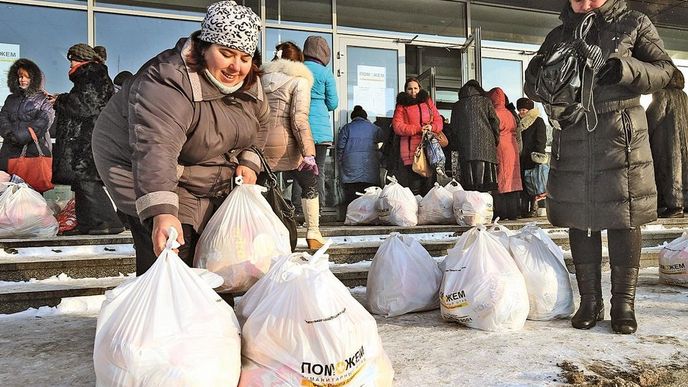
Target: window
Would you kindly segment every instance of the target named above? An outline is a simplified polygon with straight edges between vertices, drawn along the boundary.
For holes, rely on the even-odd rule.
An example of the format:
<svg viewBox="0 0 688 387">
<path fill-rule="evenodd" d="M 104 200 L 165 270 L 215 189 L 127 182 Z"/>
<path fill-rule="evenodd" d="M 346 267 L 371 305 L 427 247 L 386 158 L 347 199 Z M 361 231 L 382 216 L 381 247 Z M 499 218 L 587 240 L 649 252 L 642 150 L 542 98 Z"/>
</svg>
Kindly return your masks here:
<svg viewBox="0 0 688 387">
<path fill-rule="evenodd" d="M 458 2 L 439 0 L 427 0 L 423 1 L 411 0 L 379 0 L 375 1 L 361 0 L 337 1 L 337 22 L 338 26 L 418 34 L 457 37 L 465 37 L 466 28 L 465 21 L 466 17 L 465 4 Z"/>
<path fill-rule="evenodd" d="M 265 0 L 267 21 L 273 23 L 297 25 L 308 26 L 316 26 L 328 28 L 332 26 L 332 11 L 331 0 Z"/>
<path fill-rule="evenodd" d="M 196 21 L 192 22 L 175 20 L 102 13 L 96 13 L 95 17 L 96 25 L 96 44 L 106 47 L 108 54 L 107 64 L 112 78 L 121 71 L 127 70 L 135 73 L 145 62 L 166 49 L 174 47 L 178 40 L 183 37 L 187 37 L 196 30 L 200 29 L 200 23 Z"/>
<path fill-rule="evenodd" d="M 168 0 L 164 1 L 158 0 L 147 0 L 143 1 L 135 0 L 95 0 L 96 6 L 103 7 L 143 11 L 161 13 L 172 13 L 178 15 L 195 16 L 202 17 L 206 12 L 208 6 L 216 2 L 218 0 Z M 250 7 L 256 14 L 260 15 L 260 0 L 235 0 L 238 4 Z"/>
<path fill-rule="evenodd" d="M 68 78 L 69 63 L 66 58 L 67 50 L 74 44 L 87 41 L 86 11 L 61 9 L 0 3 L 0 47 L 10 48 L 19 52 L 19 56 L 27 58 L 35 62 L 45 74 L 46 82 L 45 88 L 48 92 L 53 93 L 65 92 L 71 89 L 72 85 Z M 0 104 L 4 103 L 5 98 L 9 92 L 6 88 L 7 69 L 13 60 L 9 63 L 0 61 L 0 76 L 2 76 L 0 91 Z"/>
<path fill-rule="evenodd" d="M 512 103 L 523 96 L 523 61 L 497 58 L 490 58 L 482 57 L 482 87 L 486 92 L 495 87 L 500 87 L 505 93 Z"/>
<path fill-rule="evenodd" d="M 290 41 L 296 44 L 303 50 L 304 43 L 307 37 L 311 35 L 317 35 L 323 37 L 327 42 L 332 52 L 332 34 L 301 31 L 269 28 L 266 32 L 266 45 L 265 52 L 263 55 L 263 61 L 270 61 L 274 56 L 274 49 L 276 45 L 283 42 Z M 332 64 L 332 60 L 330 60 L 327 67 L 331 68 Z"/>
<path fill-rule="evenodd" d="M 480 5 L 471 5 L 472 26 L 481 26 L 482 40 L 487 40 L 507 42 L 536 44 L 539 45 L 543 42 L 546 36 L 552 29 L 561 24 L 557 14 L 549 13 L 528 11 Z"/>
</svg>

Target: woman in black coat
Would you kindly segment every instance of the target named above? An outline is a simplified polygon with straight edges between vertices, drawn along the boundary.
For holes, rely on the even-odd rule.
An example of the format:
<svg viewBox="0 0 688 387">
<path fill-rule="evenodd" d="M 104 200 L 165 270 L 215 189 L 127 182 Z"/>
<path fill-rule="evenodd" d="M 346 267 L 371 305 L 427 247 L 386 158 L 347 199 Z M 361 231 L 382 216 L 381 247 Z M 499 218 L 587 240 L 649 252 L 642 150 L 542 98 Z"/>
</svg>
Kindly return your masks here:
<svg viewBox="0 0 688 387">
<path fill-rule="evenodd" d="M 547 137 L 545 121 L 540 117 L 540 111 L 534 106 L 534 102 L 528 98 L 519 98 L 517 102 L 518 113 L 520 118 L 517 131 L 521 134 L 522 148 L 520 154 L 520 165 L 522 172 L 522 176 L 525 176 L 525 171 L 530 170 L 539 166 L 533 159 L 532 152 L 545 154 Z M 531 195 L 524 189 L 524 193 L 528 198 L 527 202 L 531 203 L 527 217 L 536 217 L 542 197 L 536 197 Z"/>
<path fill-rule="evenodd" d="M 655 179 L 658 192 L 658 207 L 666 208 L 658 215 L 662 217 L 683 217 L 684 204 L 688 198 L 688 155 L 686 133 L 688 129 L 688 97 L 683 90 L 685 83 L 683 74 L 679 69 L 675 69 L 670 82 L 665 88 L 653 94 L 653 99 L 647 110 L 651 150 L 654 163 Z"/>
<path fill-rule="evenodd" d="M 69 93 L 61 94 L 56 97 L 54 104 L 57 119 L 56 128 L 56 140 L 54 154 L 53 181 L 60 184 L 70 184 L 75 194 L 75 206 L 79 232 L 83 234 L 113 234 L 122 232 L 124 229 L 105 190 L 94 164 L 91 143 L 92 132 L 100 112 L 114 93 L 114 88 L 105 63 L 105 48 L 99 47 L 93 48 L 85 44 L 77 44 L 70 48 L 67 56 L 70 61 L 69 79 L 75 84 Z"/>
<path fill-rule="evenodd" d="M 494 108 L 492 102 L 478 82 L 474 80 L 470 80 L 459 89 L 459 101 L 452 106 L 451 123 L 456 138 L 455 145 L 459 154 L 460 174 L 460 182 L 465 189 L 484 192 L 488 192 L 497 189 L 497 147 L 499 140 L 499 121 Z"/>
<path fill-rule="evenodd" d="M 592 26 L 584 41 L 574 42 L 580 53 L 588 58 L 586 73 L 593 73 L 592 94 L 596 115 L 566 123 L 558 122 L 554 131 L 547 192 L 547 211 L 549 222 L 556 226 L 570 228 L 569 236 L 581 300 L 580 307 L 572 319 L 573 328 L 588 329 L 604 318 L 601 284 L 601 230 L 607 229 L 612 288 L 611 309 L 611 327 L 614 332 L 626 334 L 635 332 L 637 328 L 634 305 L 642 240 L 640 226 L 656 219 L 656 193 L 646 114 L 640 103 L 640 95 L 656 92 L 667 84 L 673 70 L 673 65 L 653 24 L 646 15 L 628 8 L 625 0 L 570 0 L 560 15 L 563 24 L 549 33 L 540 49 L 527 68 L 525 90 L 531 99 L 542 101 L 536 90 L 539 71 L 553 45 L 571 40 L 574 31 L 586 14 L 592 12 Z M 591 94 L 583 88 L 584 98 Z"/>
<path fill-rule="evenodd" d="M 50 138 L 48 132 L 54 118 L 54 111 L 43 88 L 43 74 L 35 63 L 25 58 L 21 58 L 13 63 L 8 72 L 7 84 L 11 93 L 6 99 L 0 112 L 0 134 L 3 138 L 3 143 L 0 149 L 0 170 L 7 171 L 8 159 L 19 157 L 23 148 L 27 147 L 26 155 L 34 157 L 40 155 L 28 129 L 32 128 L 37 137 L 43 155 L 50 156 Z"/>
</svg>

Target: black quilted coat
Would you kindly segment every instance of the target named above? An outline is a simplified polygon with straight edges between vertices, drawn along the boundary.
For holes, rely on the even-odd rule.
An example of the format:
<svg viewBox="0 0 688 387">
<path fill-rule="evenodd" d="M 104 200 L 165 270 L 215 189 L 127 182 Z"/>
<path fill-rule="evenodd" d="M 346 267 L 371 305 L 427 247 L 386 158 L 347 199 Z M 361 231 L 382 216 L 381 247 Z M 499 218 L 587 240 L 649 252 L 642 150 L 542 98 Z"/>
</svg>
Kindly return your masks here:
<svg viewBox="0 0 688 387">
<path fill-rule="evenodd" d="M 497 164 L 497 156 L 496 151 L 499 138 L 499 121 L 490 98 L 486 96 L 483 90 L 475 80 L 470 80 L 459 90 L 459 101 L 452 106 L 451 123 L 456 139 L 455 143 L 459 154 L 460 162 L 481 161 Z"/>
<path fill-rule="evenodd" d="M 682 73 L 677 68 L 669 84 L 666 88 L 653 94 L 653 99 L 647 110 L 650 138 L 658 196 L 658 202 L 660 206 L 673 208 L 686 207 L 685 203 L 688 198 L 688 157 L 687 142 L 688 120 L 688 97 L 683 90 L 685 82 Z"/>
<path fill-rule="evenodd" d="M 656 220 L 656 191 L 646 115 L 639 101 L 640 95 L 652 93 L 661 89 L 667 84 L 673 71 L 672 63 L 654 26 L 646 15 L 627 8 L 625 0 L 608 0 L 603 6 L 595 10 L 596 15 L 592 29 L 586 40 L 600 46 L 605 57 L 615 57 L 621 60 L 620 82 L 610 85 L 594 85 L 594 104 L 600 121 L 595 129 L 589 132 L 584 121 L 553 131 L 551 168 L 548 183 L 547 211 L 549 220 L 553 225 L 593 231 L 604 229 L 627 229 Z M 554 44 L 572 36 L 572 30 L 583 15 L 573 13 L 568 2 L 560 17 L 564 24 L 549 33 L 537 55 L 531 61 L 526 72 L 525 92 L 530 98 L 540 101 L 533 91 L 540 63 L 545 52 Z"/>
<path fill-rule="evenodd" d="M 73 184 L 75 180 L 92 181 L 100 181 L 93 159 L 91 143 L 92 132 L 99 114 L 114 93 L 114 86 L 108 75 L 107 67 L 100 63 L 88 62 L 80 67 L 69 76 L 74 85 L 69 93 L 61 94 L 57 97 L 54 106 L 56 114 L 56 140 L 53 155 L 53 182 L 63 184 Z"/>
<path fill-rule="evenodd" d="M 0 170 L 6 171 L 8 159 L 20 156 L 23 146 L 27 146 L 26 156 L 35 156 L 39 154 L 28 128 L 32 128 L 36 134 L 43 154 L 50 157 L 50 144 L 48 130 L 54 118 L 54 111 L 42 89 L 43 76 L 38 66 L 28 59 L 19 59 L 9 69 L 7 83 L 11 93 L 5 101 L 0 112 L 0 134 L 3 138 L 3 143 L 0 149 Z M 20 89 L 17 72 L 20 68 L 25 69 L 29 74 L 31 81 L 27 89 Z"/>
</svg>

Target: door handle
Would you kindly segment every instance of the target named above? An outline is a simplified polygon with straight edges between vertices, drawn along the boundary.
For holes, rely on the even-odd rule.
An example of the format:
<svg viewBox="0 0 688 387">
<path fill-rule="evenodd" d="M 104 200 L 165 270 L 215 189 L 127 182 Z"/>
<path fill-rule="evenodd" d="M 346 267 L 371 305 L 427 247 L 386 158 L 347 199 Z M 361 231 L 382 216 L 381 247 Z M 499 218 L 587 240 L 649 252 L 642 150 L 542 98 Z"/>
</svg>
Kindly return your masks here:
<svg viewBox="0 0 688 387">
<path fill-rule="evenodd" d="M 340 77 L 344 75 L 344 72 L 340 69 L 338 69 L 337 72 L 337 76 Z"/>
</svg>

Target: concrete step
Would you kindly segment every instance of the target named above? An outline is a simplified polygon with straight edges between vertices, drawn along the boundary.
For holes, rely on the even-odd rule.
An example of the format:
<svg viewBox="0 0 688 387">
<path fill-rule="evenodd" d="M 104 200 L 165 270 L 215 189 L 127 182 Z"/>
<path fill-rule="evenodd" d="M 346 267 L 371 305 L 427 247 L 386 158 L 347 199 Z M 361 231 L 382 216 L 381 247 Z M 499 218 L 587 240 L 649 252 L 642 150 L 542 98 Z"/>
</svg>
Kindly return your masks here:
<svg viewBox="0 0 688 387">
<path fill-rule="evenodd" d="M 24 281 L 32 279 L 44 279 L 64 273 L 73 278 L 90 278 L 109 277 L 136 272 L 134 252 L 131 246 L 115 245 L 105 246 L 91 245 L 93 246 L 72 247 L 23 249 L 21 254 L 0 254 L 0 281 Z M 372 260 L 387 234 L 375 236 L 357 237 L 331 237 L 334 243 L 328 251 L 331 262 L 341 264 Z M 442 233 L 415 234 L 431 256 L 437 257 L 447 255 L 447 250 L 453 247 L 459 237 L 449 232 Z M 643 246 L 653 252 L 655 247 L 681 236 L 682 230 L 643 230 Z M 565 231 L 550 230 L 550 236 L 556 244 L 566 250 L 570 250 L 568 236 Z M 657 254 L 649 255 L 644 254 L 643 266 L 657 266 Z M 306 251 L 304 244 L 301 244 L 297 251 Z"/>
<path fill-rule="evenodd" d="M 118 277 L 70 279 L 54 279 L 38 282 L 34 281 L 13 283 L 0 283 L 0 314 L 16 313 L 31 308 L 38 308 L 42 306 L 55 306 L 59 304 L 62 298 L 84 296 L 101 295 L 125 281 L 130 277 L 120 276 Z M 367 264 L 363 269 L 358 265 L 331 265 L 331 269 L 335 276 L 348 287 L 365 286 L 367 277 Z"/>
</svg>

